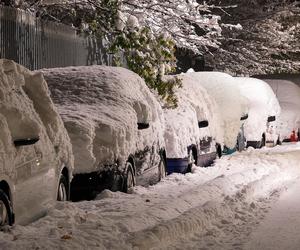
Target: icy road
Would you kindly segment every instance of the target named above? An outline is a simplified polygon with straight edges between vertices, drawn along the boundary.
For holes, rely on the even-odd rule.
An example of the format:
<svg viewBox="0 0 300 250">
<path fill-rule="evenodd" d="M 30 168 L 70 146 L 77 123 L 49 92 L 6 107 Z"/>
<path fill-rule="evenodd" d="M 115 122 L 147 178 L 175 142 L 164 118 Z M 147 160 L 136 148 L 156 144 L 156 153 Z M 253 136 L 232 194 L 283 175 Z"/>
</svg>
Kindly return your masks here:
<svg viewBox="0 0 300 250">
<path fill-rule="evenodd" d="M 205 168 L 193 168 L 193 172 L 185 175 L 175 174 L 169 176 L 160 183 L 149 188 L 137 187 L 133 190 L 132 194 L 114 193 L 107 191 L 102 192 L 95 201 L 75 203 L 57 203 L 56 207 L 49 211 L 47 215 L 34 223 L 26 226 L 17 225 L 0 233 L 0 249 L 157 249 L 299 249 L 298 234 L 300 227 L 300 204 L 299 200 L 300 176 L 300 143 L 258 150 L 250 149 L 244 152 L 223 157 L 217 161 L 213 167 Z M 281 244 L 276 244 L 275 239 Z"/>
</svg>

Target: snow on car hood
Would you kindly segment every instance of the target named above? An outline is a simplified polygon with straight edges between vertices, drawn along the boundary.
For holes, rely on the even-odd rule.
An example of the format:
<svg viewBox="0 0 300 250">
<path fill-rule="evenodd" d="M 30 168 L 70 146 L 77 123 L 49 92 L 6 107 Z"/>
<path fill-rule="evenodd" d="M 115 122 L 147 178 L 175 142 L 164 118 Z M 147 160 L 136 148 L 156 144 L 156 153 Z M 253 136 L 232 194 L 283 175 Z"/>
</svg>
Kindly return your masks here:
<svg viewBox="0 0 300 250">
<path fill-rule="evenodd" d="M 47 86 L 41 74 L 32 72 L 10 60 L 2 59 L 0 61 L 0 146 L 1 167 L 5 174 L 12 173 L 12 166 L 26 162 L 27 151 L 30 150 L 30 147 L 22 147 L 23 153 L 17 153 L 17 149 L 13 144 L 13 140 L 39 137 L 41 139 L 36 143 L 43 153 L 47 153 L 57 156 L 57 160 L 61 163 L 67 164 L 70 170 L 73 166 L 73 157 L 71 143 L 62 121 L 55 108 L 51 100 Z M 19 158 L 24 156 L 24 160 Z"/>
<path fill-rule="evenodd" d="M 238 88 L 234 83 L 234 78 L 226 73 L 214 72 L 188 72 L 189 77 L 193 78 L 206 89 L 209 95 L 214 98 L 218 106 L 220 115 L 223 122 L 222 124 L 224 132 L 224 143 L 227 147 L 231 148 L 235 147 L 238 133 L 239 133 L 241 125 L 240 118 L 248 112 L 248 100 L 242 96 Z"/>
<path fill-rule="evenodd" d="M 187 74 L 183 74 L 175 76 L 182 80 L 182 87 L 175 90 L 178 101 L 178 108 L 164 108 L 165 119 L 166 123 L 166 128 L 164 136 L 166 141 L 167 157 L 170 158 L 182 158 L 187 157 L 188 152 L 187 147 L 193 144 L 198 145 L 201 139 L 208 137 L 211 137 L 221 144 L 223 144 L 223 132 L 220 123 L 221 121 L 216 102 L 208 95 L 206 90 Z M 208 120 L 209 126 L 205 128 L 198 128 L 198 121 Z M 212 148 L 216 148 L 212 142 Z M 170 76 L 166 78 L 172 78 Z"/>
<path fill-rule="evenodd" d="M 236 77 L 235 80 L 236 84 L 239 88 L 242 95 L 249 99 L 249 105 L 248 118 L 244 124 L 244 133 L 247 140 L 252 141 L 260 141 L 262 137 L 262 134 L 266 132 L 267 124 L 267 120 L 269 116 L 275 116 L 277 120 L 280 113 L 280 106 L 278 101 L 273 91 L 269 85 L 265 82 L 261 80 L 255 78 L 243 77 Z"/>
<path fill-rule="evenodd" d="M 119 160 L 121 167 L 131 154 L 148 147 L 153 147 L 158 151 L 160 147 L 164 147 L 163 135 L 164 125 L 163 114 L 159 104 L 142 79 L 136 74 L 126 69 L 117 67 L 97 66 L 83 66 L 81 67 L 71 67 L 51 69 L 43 69 L 42 71 L 51 91 L 52 97 L 59 110 L 69 134 L 72 142 L 75 159 L 75 173 L 87 173 L 95 171 L 107 164 L 112 164 Z M 137 130 L 137 122 L 150 124 L 149 129 Z"/>
</svg>

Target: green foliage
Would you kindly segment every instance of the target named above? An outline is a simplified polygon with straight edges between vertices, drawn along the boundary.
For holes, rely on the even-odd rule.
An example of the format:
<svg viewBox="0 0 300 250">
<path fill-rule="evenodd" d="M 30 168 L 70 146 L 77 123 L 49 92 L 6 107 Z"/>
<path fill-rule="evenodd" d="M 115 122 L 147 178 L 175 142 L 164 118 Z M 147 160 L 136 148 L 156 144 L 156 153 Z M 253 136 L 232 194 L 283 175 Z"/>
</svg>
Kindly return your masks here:
<svg viewBox="0 0 300 250">
<path fill-rule="evenodd" d="M 180 87 L 182 82 L 178 79 L 174 81 L 168 80 L 163 81 L 163 76 L 174 71 L 176 63 L 176 59 L 174 55 L 175 49 L 175 42 L 169 37 L 165 37 L 161 35 L 157 37 L 153 35 L 150 29 L 146 27 L 136 28 L 132 29 L 128 28 L 117 34 L 111 47 L 111 52 L 117 55 L 121 50 L 126 60 L 127 67 L 145 79 L 146 84 L 152 89 L 156 90 L 159 95 L 165 100 L 167 105 L 173 107 L 177 105 L 177 99 L 174 92 L 176 87 Z M 120 65 L 120 59 L 116 56 L 115 61 L 116 65 Z"/>
</svg>

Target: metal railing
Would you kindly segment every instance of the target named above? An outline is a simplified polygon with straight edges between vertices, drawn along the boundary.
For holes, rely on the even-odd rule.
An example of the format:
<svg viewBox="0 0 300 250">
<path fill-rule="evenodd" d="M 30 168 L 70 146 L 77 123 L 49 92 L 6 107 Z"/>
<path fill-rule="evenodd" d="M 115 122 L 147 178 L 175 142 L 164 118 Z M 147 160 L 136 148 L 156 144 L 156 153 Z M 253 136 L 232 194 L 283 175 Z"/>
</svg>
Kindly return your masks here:
<svg viewBox="0 0 300 250">
<path fill-rule="evenodd" d="M 71 27 L 59 23 L 51 22 L 44 22 L 25 11 L 8 7 L 0 6 L 0 58 L 4 58 L 13 60 L 32 70 L 43 68 L 86 65 L 99 64 L 112 65 L 111 55 L 107 53 L 105 41 L 89 37 L 84 37 L 77 34 L 76 30 Z"/>
</svg>

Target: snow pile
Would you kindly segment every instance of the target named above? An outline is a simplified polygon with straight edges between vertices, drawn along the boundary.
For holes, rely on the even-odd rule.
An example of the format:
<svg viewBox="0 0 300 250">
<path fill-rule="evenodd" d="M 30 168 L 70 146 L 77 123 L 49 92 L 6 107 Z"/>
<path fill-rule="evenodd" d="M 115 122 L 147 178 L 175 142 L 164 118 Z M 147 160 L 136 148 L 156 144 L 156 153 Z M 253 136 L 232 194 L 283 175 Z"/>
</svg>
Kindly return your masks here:
<svg viewBox="0 0 300 250">
<path fill-rule="evenodd" d="M 205 88 L 210 96 L 215 99 L 215 100 L 218 105 L 220 115 L 223 122 L 221 125 L 224 131 L 224 143 L 227 147 L 231 148 L 235 147 L 238 133 L 239 133 L 241 125 L 240 118 L 248 112 L 248 100 L 242 96 L 238 88 L 235 83 L 235 79 L 229 75 L 224 73 L 216 72 L 192 72 L 187 74 Z"/>
<path fill-rule="evenodd" d="M 280 108 L 279 103 L 273 91 L 267 83 L 261 80 L 253 78 L 243 77 L 236 77 L 235 80 L 236 84 L 239 88 L 242 95 L 246 97 L 249 101 L 249 105 L 248 118 L 244 124 L 244 130 L 245 136 L 248 141 L 261 141 L 262 135 L 266 132 L 267 128 L 267 120 L 269 116 L 275 116 L 277 120 L 280 113 Z"/>
<path fill-rule="evenodd" d="M 54 106 L 50 98 L 46 82 L 40 74 L 31 72 L 25 68 L 9 60 L 1 59 L 0 62 L 0 118 L 1 116 L 0 125 L 0 147 L 1 167 L 5 174 L 9 175 L 14 173 L 11 166 L 26 162 L 26 156 L 30 155 L 30 147 L 23 147 L 21 151 L 16 149 L 13 144 L 14 140 L 31 138 L 35 138 L 39 137 L 40 139 L 35 145 L 40 151 L 57 157 L 57 166 L 61 167 L 61 164 L 66 164 L 69 168 L 73 168 L 73 158 L 72 149 L 69 138 L 65 129 L 63 123 Z"/>
<path fill-rule="evenodd" d="M 213 141 L 211 144 L 211 153 L 215 148 L 215 141 L 223 145 L 223 131 L 220 125 L 221 121 L 217 106 L 214 100 L 208 94 L 206 90 L 187 74 L 183 74 L 175 76 L 182 80 L 182 88 L 176 89 L 176 94 L 178 101 L 178 108 L 165 108 L 164 111 L 166 124 L 165 135 L 165 139 L 168 158 L 182 158 L 187 157 L 188 154 L 187 147 L 191 145 L 198 145 L 203 138 L 212 137 Z M 210 126 L 203 128 L 199 128 L 198 121 L 208 120 Z"/>
<path fill-rule="evenodd" d="M 270 85 L 271 89 L 272 88 L 278 99 L 281 107 L 281 114 L 278 120 L 278 125 L 277 129 L 281 140 L 289 138 L 291 133 L 293 130 L 297 131 L 300 127 L 300 88 L 294 83 L 290 81 L 284 80 L 263 79 Z"/>
<path fill-rule="evenodd" d="M 150 147 L 157 151 L 164 146 L 163 135 L 164 123 L 161 107 L 142 79 L 136 74 L 124 68 L 100 66 L 89 66 L 87 67 L 73 67 L 50 69 L 44 69 L 42 71 L 49 85 L 53 100 L 57 105 L 66 127 L 72 142 L 75 159 L 75 168 L 74 173 L 87 173 L 99 170 L 106 164 L 113 164 L 118 161 L 123 166 L 128 157 L 140 150 Z M 149 129 L 138 130 L 137 123 L 150 123 Z"/>
<path fill-rule="evenodd" d="M 107 249 L 158 249 L 230 249 L 241 248 L 248 239 L 251 232 L 258 224 L 272 201 L 276 199 L 278 193 L 285 189 L 288 183 L 299 178 L 300 172 L 298 167 L 300 143 L 294 145 L 261 150 L 249 150 L 245 152 L 223 157 L 217 160 L 214 167 L 204 168 L 193 168 L 194 172 L 184 175 L 172 174 L 156 185 L 147 188 L 141 187 L 135 187 L 133 194 L 105 191 L 94 201 L 75 203 L 58 203 L 55 209 L 50 210 L 47 216 L 28 226 L 15 226 L 6 232 L 0 232 L 0 249 Z"/>
</svg>

